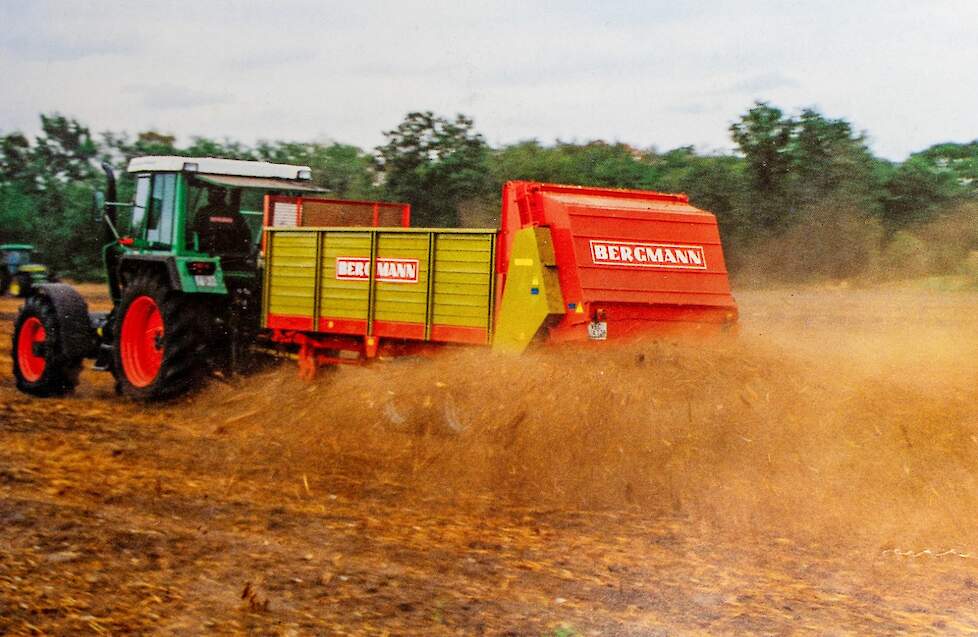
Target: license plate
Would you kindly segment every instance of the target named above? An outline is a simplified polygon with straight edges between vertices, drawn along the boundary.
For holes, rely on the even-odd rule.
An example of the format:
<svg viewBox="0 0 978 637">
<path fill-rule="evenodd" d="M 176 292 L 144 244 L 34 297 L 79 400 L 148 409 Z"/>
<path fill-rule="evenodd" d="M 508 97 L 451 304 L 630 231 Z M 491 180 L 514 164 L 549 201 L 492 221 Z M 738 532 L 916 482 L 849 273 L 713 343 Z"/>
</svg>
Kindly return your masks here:
<svg viewBox="0 0 978 637">
<path fill-rule="evenodd" d="M 216 276 L 212 275 L 195 275 L 194 278 L 195 282 L 198 287 L 217 287 Z"/>
<path fill-rule="evenodd" d="M 596 322 L 592 322 L 588 324 L 588 335 L 591 340 L 607 340 L 607 321 L 598 321 Z"/>
</svg>

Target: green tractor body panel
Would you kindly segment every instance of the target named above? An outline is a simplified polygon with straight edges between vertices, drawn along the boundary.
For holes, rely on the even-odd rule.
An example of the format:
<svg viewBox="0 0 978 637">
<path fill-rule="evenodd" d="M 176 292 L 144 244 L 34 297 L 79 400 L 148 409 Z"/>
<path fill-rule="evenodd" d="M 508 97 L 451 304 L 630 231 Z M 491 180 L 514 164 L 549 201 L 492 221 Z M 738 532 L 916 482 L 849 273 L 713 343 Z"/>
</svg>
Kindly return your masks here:
<svg viewBox="0 0 978 637">
<path fill-rule="evenodd" d="M 173 258 L 180 284 L 180 290 L 186 293 L 217 294 L 227 294 L 227 289 L 225 282 L 225 274 L 219 258 L 190 256 L 177 256 Z M 196 268 L 201 264 L 214 264 L 213 274 L 194 274 L 190 269 L 191 262 Z"/>
<path fill-rule="evenodd" d="M 117 256 L 121 271 L 128 272 L 135 270 L 155 272 L 162 279 L 167 281 L 171 289 L 192 294 L 227 294 L 225 275 L 219 257 L 199 256 L 176 256 L 169 252 L 140 249 L 124 248 Z M 248 273 L 241 273 L 245 276 L 255 276 Z"/>
</svg>

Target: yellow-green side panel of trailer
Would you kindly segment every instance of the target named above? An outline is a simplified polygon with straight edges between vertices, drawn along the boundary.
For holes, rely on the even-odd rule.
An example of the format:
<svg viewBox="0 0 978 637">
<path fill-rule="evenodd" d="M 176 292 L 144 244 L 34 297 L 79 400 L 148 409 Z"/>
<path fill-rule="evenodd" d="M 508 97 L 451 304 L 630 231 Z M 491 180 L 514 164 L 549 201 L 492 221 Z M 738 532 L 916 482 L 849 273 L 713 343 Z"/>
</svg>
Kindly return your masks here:
<svg viewBox="0 0 978 637">
<path fill-rule="evenodd" d="M 268 233 L 271 244 L 269 263 L 265 265 L 269 269 L 267 299 L 269 314 L 303 317 L 312 317 L 314 313 L 315 299 L 316 257 L 317 234 L 313 232 L 301 232 L 279 233 Z"/>
<path fill-rule="evenodd" d="M 320 302 L 320 317 L 367 320 L 369 307 L 369 279 L 354 280 L 337 277 L 337 263 L 345 259 L 369 259 L 371 255 L 371 233 L 339 230 L 320 231 L 322 243 L 321 253 Z"/>
<path fill-rule="evenodd" d="M 493 268 L 493 233 L 473 234 L 438 233 L 435 238 L 435 249 L 432 323 L 438 325 L 471 327 L 488 329 L 489 325 Z"/>
<path fill-rule="evenodd" d="M 374 320 L 424 324 L 427 316 L 427 296 L 429 261 L 429 237 L 427 233 L 403 233 L 391 231 L 380 231 L 377 240 L 377 278 L 374 305 Z"/>
</svg>

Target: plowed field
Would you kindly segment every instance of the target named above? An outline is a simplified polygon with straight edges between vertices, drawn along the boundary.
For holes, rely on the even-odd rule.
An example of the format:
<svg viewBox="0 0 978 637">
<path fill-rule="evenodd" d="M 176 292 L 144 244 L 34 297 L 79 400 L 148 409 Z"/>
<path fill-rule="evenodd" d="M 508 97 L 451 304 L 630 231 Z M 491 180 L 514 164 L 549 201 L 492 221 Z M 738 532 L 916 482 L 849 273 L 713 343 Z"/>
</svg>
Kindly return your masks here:
<svg viewBox="0 0 978 637">
<path fill-rule="evenodd" d="M 88 370 L 76 395 L 55 401 L 30 398 L 15 391 L 9 360 L 11 326 L 18 300 L 0 301 L 0 634 L 525 635 L 810 634 L 975 634 L 978 625 L 978 292 L 936 292 L 906 285 L 871 289 L 818 288 L 742 292 L 742 334 L 724 342 L 632 344 L 622 348 L 545 350 L 511 360 L 478 349 L 322 373 L 313 383 L 302 382 L 288 365 L 229 383 L 215 381 L 191 397 L 160 406 L 137 405 L 115 397 L 111 379 Z M 83 287 L 95 307 L 107 303 L 96 286 Z"/>
</svg>

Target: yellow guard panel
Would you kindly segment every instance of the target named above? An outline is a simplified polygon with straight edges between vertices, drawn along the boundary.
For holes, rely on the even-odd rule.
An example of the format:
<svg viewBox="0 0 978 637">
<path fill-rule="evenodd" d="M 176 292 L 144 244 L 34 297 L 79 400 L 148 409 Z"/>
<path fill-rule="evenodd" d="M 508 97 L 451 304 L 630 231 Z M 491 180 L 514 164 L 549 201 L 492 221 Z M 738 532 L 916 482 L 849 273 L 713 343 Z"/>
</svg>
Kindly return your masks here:
<svg viewBox="0 0 978 637">
<path fill-rule="evenodd" d="M 268 274 L 267 313 L 286 316 L 312 318 L 314 313 L 315 293 L 317 233 L 313 232 L 296 232 L 292 233 L 271 233 L 270 242 L 271 267 Z"/>
</svg>

